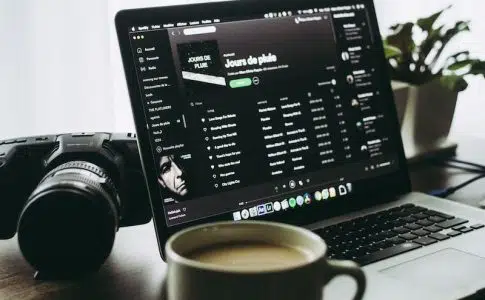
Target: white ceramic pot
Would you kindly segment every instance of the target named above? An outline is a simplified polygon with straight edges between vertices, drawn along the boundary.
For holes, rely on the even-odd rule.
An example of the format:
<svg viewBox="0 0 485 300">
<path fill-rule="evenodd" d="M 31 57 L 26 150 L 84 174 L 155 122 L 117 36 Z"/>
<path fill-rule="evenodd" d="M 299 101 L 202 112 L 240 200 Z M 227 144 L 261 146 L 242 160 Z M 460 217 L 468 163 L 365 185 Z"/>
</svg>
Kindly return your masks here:
<svg viewBox="0 0 485 300">
<path fill-rule="evenodd" d="M 408 101 L 410 89 L 410 85 L 406 83 L 396 81 L 392 81 L 392 87 L 394 95 L 394 99 L 397 111 L 399 122 L 402 126 L 404 119 Z"/>
<path fill-rule="evenodd" d="M 448 139 L 453 119 L 457 101 L 458 93 L 452 91 L 442 86 L 437 80 L 421 86 L 409 86 L 407 103 L 401 128 L 406 155 L 411 160 L 418 159 L 423 156 L 427 156 L 435 152 L 447 150 L 456 148 L 456 145 Z M 402 96 L 395 92 L 396 96 L 396 102 Z M 403 93 L 401 89 L 400 93 Z"/>
</svg>

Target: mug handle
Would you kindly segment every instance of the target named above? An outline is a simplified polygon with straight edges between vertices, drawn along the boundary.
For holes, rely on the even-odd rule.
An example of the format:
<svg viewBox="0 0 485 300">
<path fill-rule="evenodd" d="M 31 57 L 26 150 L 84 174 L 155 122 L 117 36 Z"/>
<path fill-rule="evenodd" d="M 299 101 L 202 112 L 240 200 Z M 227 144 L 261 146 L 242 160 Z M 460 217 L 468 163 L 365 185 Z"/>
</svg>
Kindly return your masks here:
<svg viewBox="0 0 485 300">
<path fill-rule="evenodd" d="M 357 285 L 357 291 L 353 299 L 356 300 L 360 300 L 363 298 L 366 287 L 366 279 L 365 275 L 363 271 L 358 264 L 352 261 L 325 260 L 324 263 L 326 265 L 325 272 L 324 282 L 324 286 L 334 278 L 340 275 L 347 275 L 351 277 L 356 281 Z"/>
</svg>

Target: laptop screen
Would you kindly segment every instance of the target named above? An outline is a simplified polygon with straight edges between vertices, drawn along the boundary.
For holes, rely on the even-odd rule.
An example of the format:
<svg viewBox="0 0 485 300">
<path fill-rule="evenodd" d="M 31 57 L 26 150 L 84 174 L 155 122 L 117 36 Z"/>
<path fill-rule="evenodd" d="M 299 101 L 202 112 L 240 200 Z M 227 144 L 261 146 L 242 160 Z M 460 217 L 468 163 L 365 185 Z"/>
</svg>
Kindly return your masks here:
<svg viewBox="0 0 485 300">
<path fill-rule="evenodd" d="M 381 95 L 382 82 L 388 82 L 387 73 L 377 67 L 383 59 L 375 53 L 380 40 L 375 40 L 366 4 L 281 10 L 252 15 L 243 14 L 204 19 L 182 19 L 166 23 L 139 25 L 126 28 L 129 35 L 144 114 L 157 176 L 160 204 L 168 227 L 216 216 L 233 220 L 260 219 L 270 215 L 288 213 L 312 206 L 323 206 L 327 203 L 346 200 L 362 180 L 386 175 L 399 170 L 400 139 L 395 134 L 396 113 L 389 111 L 389 100 Z"/>
</svg>

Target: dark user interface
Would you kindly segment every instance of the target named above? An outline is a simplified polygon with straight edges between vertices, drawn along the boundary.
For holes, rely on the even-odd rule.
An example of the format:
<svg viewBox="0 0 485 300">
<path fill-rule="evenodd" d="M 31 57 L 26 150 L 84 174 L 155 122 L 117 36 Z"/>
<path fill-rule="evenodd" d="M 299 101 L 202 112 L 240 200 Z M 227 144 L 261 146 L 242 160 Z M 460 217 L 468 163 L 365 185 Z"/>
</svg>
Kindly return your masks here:
<svg viewBox="0 0 485 300">
<path fill-rule="evenodd" d="M 268 13 L 252 18 L 198 20 L 130 28 L 130 35 L 145 114 L 158 176 L 161 198 L 168 227 L 212 216 L 226 214 L 233 220 L 247 219 L 321 203 L 344 197 L 353 192 L 353 182 L 393 172 L 397 169 L 397 149 L 390 135 L 395 116 L 387 115 L 386 102 L 380 95 L 380 83 L 383 79 L 379 65 L 366 8 L 360 5 Z"/>
</svg>

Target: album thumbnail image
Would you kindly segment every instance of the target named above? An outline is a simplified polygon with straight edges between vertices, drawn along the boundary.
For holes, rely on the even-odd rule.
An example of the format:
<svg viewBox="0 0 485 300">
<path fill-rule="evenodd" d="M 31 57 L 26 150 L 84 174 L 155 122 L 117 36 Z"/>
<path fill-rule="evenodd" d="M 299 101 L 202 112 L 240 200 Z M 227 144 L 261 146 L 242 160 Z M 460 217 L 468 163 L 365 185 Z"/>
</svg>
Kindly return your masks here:
<svg viewBox="0 0 485 300">
<path fill-rule="evenodd" d="M 215 40 L 211 40 L 207 41 L 200 41 L 181 44 L 177 45 L 182 73 L 182 77 L 186 86 L 190 88 L 224 87 L 227 86 L 217 41 Z"/>
<path fill-rule="evenodd" d="M 175 155 L 172 154 L 168 155 L 162 155 L 157 158 L 157 178 L 165 203 L 179 203 L 190 199 L 193 193 L 189 178 L 188 169 L 190 169 L 190 163 L 191 155 Z"/>
</svg>

